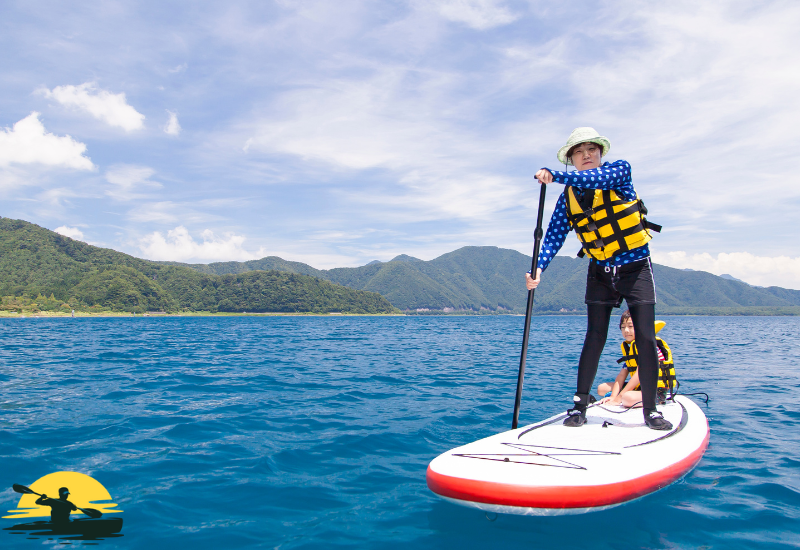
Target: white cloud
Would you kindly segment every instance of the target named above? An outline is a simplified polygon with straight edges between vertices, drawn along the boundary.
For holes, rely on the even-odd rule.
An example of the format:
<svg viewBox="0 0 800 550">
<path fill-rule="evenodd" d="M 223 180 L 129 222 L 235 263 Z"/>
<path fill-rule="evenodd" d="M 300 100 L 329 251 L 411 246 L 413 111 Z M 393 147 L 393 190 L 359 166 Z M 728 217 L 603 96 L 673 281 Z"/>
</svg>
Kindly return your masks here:
<svg viewBox="0 0 800 550">
<path fill-rule="evenodd" d="M 149 180 L 155 174 L 154 170 L 148 167 L 133 165 L 116 165 L 107 171 L 105 175 L 106 180 L 114 186 L 106 190 L 107 195 L 119 200 L 129 200 L 137 198 L 143 198 L 147 195 L 140 194 L 139 191 L 145 188 L 161 188 L 162 184 Z"/>
<path fill-rule="evenodd" d="M 71 203 L 70 199 L 82 196 L 77 190 L 65 187 L 57 187 L 55 188 L 48 189 L 38 194 L 37 199 L 42 203 L 49 204 L 50 206 L 62 209 Z"/>
<path fill-rule="evenodd" d="M 151 183 L 149 179 L 155 172 L 152 168 L 133 165 L 118 165 L 108 170 L 105 176 L 108 182 L 126 188 L 130 188 L 145 182 Z"/>
<path fill-rule="evenodd" d="M 58 136 L 47 132 L 39 117 L 39 112 L 32 112 L 29 116 L 19 121 L 10 129 L 6 127 L 0 131 L 0 167 L 4 167 L 13 163 L 20 164 L 38 164 L 55 167 L 63 167 L 84 170 L 91 170 L 95 168 L 90 159 L 84 155 L 87 149 L 86 145 L 75 140 L 68 135 L 64 136 Z"/>
<path fill-rule="evenodd" d="M 163 128 L 163 131 L 169 135 L 178 136 L 181 131 L 181 127 L 178 121 L 177 114 L 174 112 L 167 110 L 168 116 L 168 120 L 166 124 Z"/>
<path fill-rule="evenodd" d="M 180 207 L 171 201 L 160 201 L 158 202 L 148 203 L 140 205 L 130 210 L 127 217 L 132 221 L 139 223 L 151 223 L 168 224 L 175 223 L 179 218 L 175 211 Z"/>
<path fill-rule="evenodd" d="M 76 86 L 72 85 L 58 86 L 52 90 L 42 89 L 41 93 L 47 98 L 54 99 L 62 105 L 86 112 L 95 118 L 115 127 L 119 127 L 128 132 L 144 128 L 145 116 L 137 111 L 131 106 L 127 102 L 125 93 L 114 94 L 106 90 L 98 89 L 95 83 L 89 82 Z"/>
<path fill-rule="evenodd" d="M 183 63 L 171 69 L 168 69 L 168 72 L 173 73 L 179 73 L 184 72 L 188 68 L 188 64 L 187 63 Z"/>
<path fill-rule="evenodd" d="M 84 237 L 83 233 L 78 228 L 74 227 L 65 226 L 61 226 L 53 230 L 57 233 L 70 238 L 77 240 L 83 241 Z"/>
<path fill-rule="evenodd" d="M 708 253 L 688 254 L 682 250 L 662 253 L 654 252 L 653 257 L 654 261 L 661 264 L 680 269 L 688 268 L 701 271 L 705 271 L 718 275 L 729 274 L 748 283 L 759 286 L 777 286 L 800 290 L 800 257 L 793 258 L 788 256 L 769 257 L 759 256 L 746 252 L 720 253 L 715 256 Z"/>
<path fill-rule="evenodd" d="M 390 212 L 380 212 L 381 216 L 421 219 L 483 217 L 520 204 L 523 187 L 512 177 L 504 175 L 492 165 L 523 151 L 528 143 L 514 133 L 498 136 L 493 144 L 471 126 L 481 108 L 478 100 L 469 97 L 454 103 L 451 94 L 468 85 L 468 77 L 432 72 L 422 72 L 390 65 L 375 69 L 369 79 L 319 82 L 285 94 L 275 105 L 275 115 L 245 125 L 255 134 L 245 141 L 243 151 L 249 154 L 262 151 L 293 155 L 308 161 L 330 165 L 326 169 L 354 171 L 377 168 L 391 171 L 398 184 L 387 194 L 372 188 L 369 193 L 344 191 L 349 200 L 375 205 L 383 204 L 391 208 Z M 410 90 L 409 82 L 416 82 Z"/>
<path fill-rule="evenodd" d="M 0 191 L 6 192 L 16 188 L 23 187 L 29 183 L 29 177 L 25 170 L 10 166 L 7 166 L 0 170 Z"/>
<path fill-rule="evenodd" d="M 508 24 L 516 20 L 518 16 L 512 13 L 499 0 L 440 0 L 434 4 L 441 17 L 456 22 L 463 23 L 476 30 L 484 30 Z"/>
<path fill-rule="evenodd" d="M 179 226 L 174 229 L 168 231 L 166 237 L 162 233 L 157 231 L 141 239 L 139 247 L 146 258 L 154 260 L 175 261 L 244 261 L 261 258 L 266 255 L 262 248 L 256 254 L 246 251 L 242 246 L 246 237 L 229 233 L 221 237 L 206 229 L 201 234 L 202 242 L 196 242 L 184 226 Z"/>
<path fill-rule="evenodd" d="M 398 181 L 410 190 L 402 200 L 402 205 L 394 198 L 388 202 L 394 202 L 398 221 L 407 220 L 411 210 L 418 220 L 430 220 L 445 217 L 455 219 L 470 219 L 476 222 L 491 216 L 495 213 L 517 205 L 523 200 L 519 187 L 512 178 L 496 174 L 480 172 L 478 168 L 469 174 L 467 169 L 461 173 L 454 167 L 446 166 L 439 170 L 427 171 L 412 171 Z M 361 202 L 369 203 L 373 201 L 386 204 L 386 197 L 368 197 L 360 197 Z M 380 216 L 391 220 L 393 213 L 381 212 Z M 359 200 L 358 195 L 354 194 L 349 197 L 354 201 Z"/>
</svg>

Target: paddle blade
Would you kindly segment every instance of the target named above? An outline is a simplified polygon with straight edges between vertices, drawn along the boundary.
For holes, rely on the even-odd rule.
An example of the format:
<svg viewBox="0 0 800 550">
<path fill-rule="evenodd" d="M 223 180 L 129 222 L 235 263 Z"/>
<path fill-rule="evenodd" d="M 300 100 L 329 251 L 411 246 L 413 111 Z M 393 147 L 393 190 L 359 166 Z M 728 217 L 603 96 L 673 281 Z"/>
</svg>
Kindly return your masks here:
<svg viewBox="0 0 800 550">
<path fill-rule="evenodd" d="M 96 519 L 101 517 L 103 513 L 98 510 L 91 508 L 79 508 L 80 511 L 91 518 Z"/>
<path fill-rule="evenodd" d="M 12 488 L 15 492 L 23 494 L 32 494 L 37 495 L 39 494 L 35 492 L 28 488 L 28 487 L 17 484 L 12 484 Z"/>
</svg>

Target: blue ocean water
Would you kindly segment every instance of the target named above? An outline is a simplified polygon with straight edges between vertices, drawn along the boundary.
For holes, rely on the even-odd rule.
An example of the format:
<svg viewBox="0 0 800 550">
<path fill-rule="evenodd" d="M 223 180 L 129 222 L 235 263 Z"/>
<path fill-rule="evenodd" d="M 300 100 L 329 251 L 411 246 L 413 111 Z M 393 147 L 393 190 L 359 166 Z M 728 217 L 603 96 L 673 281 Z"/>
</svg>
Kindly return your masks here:
<svg viewBox="0 0 800 550">
<path fill-rule="evenodd" d="M 523 322 L 523 317 L 328 317 L 0 319 L 0 504 L 2 512 L 16 508 L 20 496 L 11 490 L 12 483 L 27 485 L 54 471 L 79 471 L 101 481 L 124 512 L 123 537 L 92 542 L 106 548 L 395 548 L 434 549 L 509 548 L 800 548 L 800 368 L 800 318 L 671 317 L 661 334 L 672 347 L 683 391 L 707 392 L 712 399 L 704 407 L 712 429 L 709 449 L 696 469 L 685 479 L 653 495 L 610 510 L 577 516 L 542 518 L 502 515 L 490 522 L 482 512 L 445 503 L 426 489 L 425 472 L 428 462 L 445 450 L 510 428 Z M 570 404 L 585 317 L 534 317 L 521 421 L 527 424 L 562 411 Z M 90 541 L 33 539 L 0 530 L 0 548 L 26 548 L 57 543 L 83 545 Z M 617 371 L 618 332 L 612 329 L 597 381 L 611 380 Z"/>
</svg>

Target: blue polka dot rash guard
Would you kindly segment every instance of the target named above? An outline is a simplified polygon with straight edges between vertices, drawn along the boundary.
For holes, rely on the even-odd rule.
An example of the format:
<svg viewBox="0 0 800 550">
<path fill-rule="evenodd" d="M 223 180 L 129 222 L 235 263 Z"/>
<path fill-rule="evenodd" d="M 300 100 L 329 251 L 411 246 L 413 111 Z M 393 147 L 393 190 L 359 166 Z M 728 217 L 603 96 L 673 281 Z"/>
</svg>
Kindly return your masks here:
<svg viewBox="0 0 800 550">
<path fill-rule="evenodd" d="M 596 169 L 570 172 L 548 170 L 552 173 L 554 182 L 583 189 L 596 190 L 613 190 L 622 198 L 629 200 L 636 200 L 636 192 L 633 186 L 631 175 L 631 166 L 627 161 L 619 160 L 612 163 L 606 162 Z M 567 218 L 566 199 L 563 191 L 558 199 L 553 213 L 549 222 L 538 260 L 537 267 L 544 271 L 563 245 L 571 228 Z M 645 245 L 604 261 L 591 260 L 602 266 L 620 266 L 649 257 L 649 247 Z"/>
</svg>

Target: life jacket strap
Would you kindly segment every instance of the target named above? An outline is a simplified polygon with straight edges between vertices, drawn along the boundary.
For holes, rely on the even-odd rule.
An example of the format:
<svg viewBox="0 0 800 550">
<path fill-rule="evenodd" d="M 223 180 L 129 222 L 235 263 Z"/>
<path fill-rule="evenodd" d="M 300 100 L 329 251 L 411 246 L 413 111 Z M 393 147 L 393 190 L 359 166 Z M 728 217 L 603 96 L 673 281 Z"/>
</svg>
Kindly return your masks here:
<svg viewBox="0 0 800 550">
<path fill-rule="evenodd" d="M 656 224 L 645 219 L 644 222 L 645 227 L 649 230 L 651 230 L 655 232 L 660 233 L 662 229 L 662 225 Z"/>
</svg>

